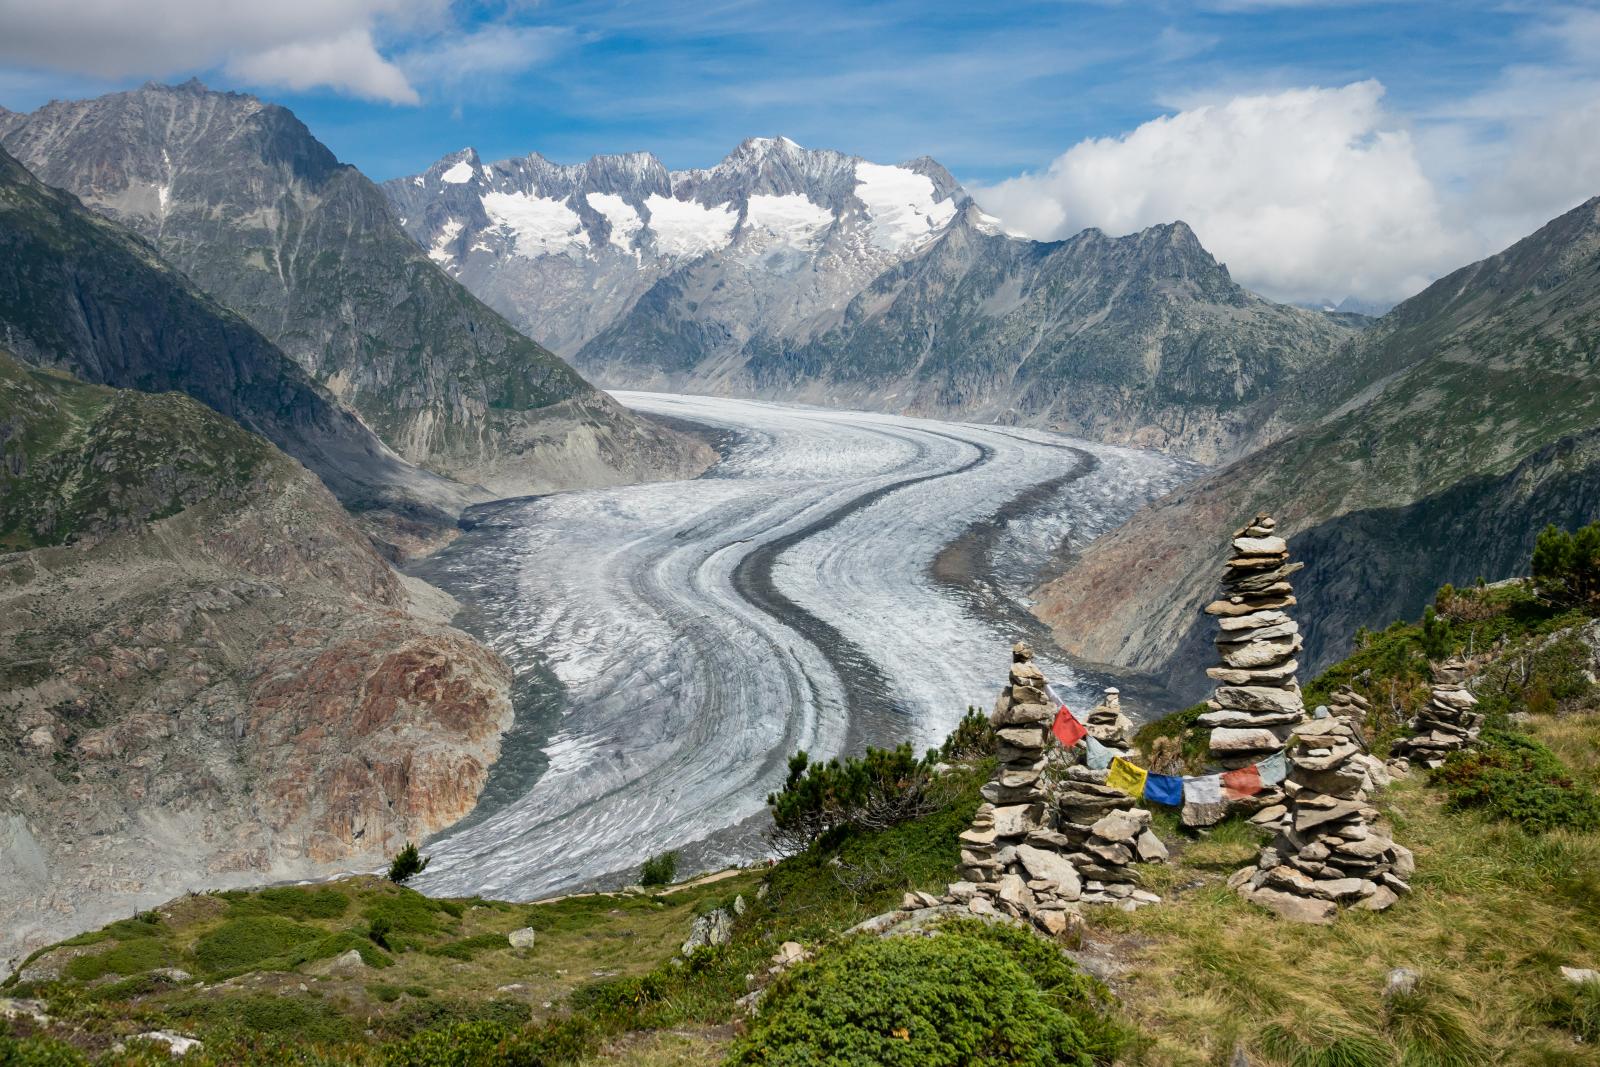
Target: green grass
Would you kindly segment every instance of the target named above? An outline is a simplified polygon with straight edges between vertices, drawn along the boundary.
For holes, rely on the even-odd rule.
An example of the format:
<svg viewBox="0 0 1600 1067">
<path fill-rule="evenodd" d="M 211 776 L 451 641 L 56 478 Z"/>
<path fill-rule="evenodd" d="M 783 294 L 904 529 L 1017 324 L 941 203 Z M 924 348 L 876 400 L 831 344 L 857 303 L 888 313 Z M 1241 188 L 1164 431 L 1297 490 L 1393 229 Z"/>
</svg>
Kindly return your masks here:
<svg viewBox="0 0 1600 1067">
<path fill-rule="evenodd" d="M 178 965 L 178 955 L 167 941 L 149 937 L 142 937 L 123 942 L 104 952 L 73 958 L 64 969 L 65 977 L 84 982 L 91 981 L 107 974 L 130 976 L 158 968 Z"/>
</svg>

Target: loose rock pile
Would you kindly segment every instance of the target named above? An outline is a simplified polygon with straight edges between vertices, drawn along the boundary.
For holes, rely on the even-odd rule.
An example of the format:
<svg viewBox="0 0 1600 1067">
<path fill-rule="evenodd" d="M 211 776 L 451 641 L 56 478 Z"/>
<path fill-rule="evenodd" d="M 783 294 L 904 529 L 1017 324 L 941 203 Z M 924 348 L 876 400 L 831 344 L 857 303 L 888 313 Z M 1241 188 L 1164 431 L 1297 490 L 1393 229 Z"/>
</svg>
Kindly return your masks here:
<svg viewBox="0 0 1600 1067">
<path fill-rule="evenodd" d="M 1377 911 L 1388 907 L 1410 889 L 1405 880 L 1415 870 L 1412 854 L 1373 824 L 1379 813 L 1365 803 L 1370 768 L 1354 724 L 1344 717 L 1331 716 L 1298 726 L 1289 756 L 1290 772 L 1284 785 L 1288 820 L 1272 843 L 1263 849 L 1256 865 L 1237 872 L 1228 883 L 1249 899 L 1298 922 L 1331 923 L 1341 902 Z"/>
<path fill-rule="evenodd" d="M 1474 710 L 1478 701 L 1464 685 L 1468 664 L 1463 660 L 1457 658 L 1432 666 L 1433 695 L 1426 708 L 1407 724 L 1413 735 L 1392 745 L 1392 753 L 1431 767 L 1438 767 L 1450 753 L 1469 747 L 1477 741 L 1485 716 Z"/>
<path fill-rule="evenodd" d="M 1306 718 L 1296 674 L 1298 666 L 1295 656 L 1302 646 L 1297 623 L 1283 610 L 1297 603 L 1289 579 L 1304 564 L 1290 561 L 1287 542 L 1276 534 L 1276 521 L 1260 513 L 1253 522 L 1236 532 L 1223 580 L 1224 596 L 1206 606 L 1205 612 L 1217 617 L 1221 631 L 1216 641 L 1222 663 L 1206 672 L 1219 683 L 1198 724 L 1210 728 L 1210 755 L 1228 769 L 1245 767 L 1280 750 L 1293 729 Z"/>
</svg>

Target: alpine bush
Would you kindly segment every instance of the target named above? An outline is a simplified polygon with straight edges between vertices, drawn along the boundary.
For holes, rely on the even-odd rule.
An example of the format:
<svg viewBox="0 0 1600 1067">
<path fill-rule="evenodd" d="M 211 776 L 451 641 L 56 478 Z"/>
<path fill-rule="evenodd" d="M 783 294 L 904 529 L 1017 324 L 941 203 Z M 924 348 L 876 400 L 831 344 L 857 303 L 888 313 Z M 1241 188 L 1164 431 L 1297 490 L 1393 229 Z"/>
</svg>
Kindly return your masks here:
<svg viewBox="0 0 1600 1067">
<path fill-rule="evenodd" d="M 908 743 L 891 750 L 868 748 L 863 756 L 812 764 L 806 752 L 799 751 L 789 760 L 789 772 L 783 789 L 766 798 L 774 819 L 773 842 L 782 850 L 793 854 L 806 849 L 815 839 L 847 827 L 866 830 L 882 830 L 925 814 L 938 805 L 932 787 L 934 779 L 929 761 L 915 758 Z"/>
<path fill-rule="evenodd" d="M 1600 829 L 1600 795 L 1580 782 L 1552 751 L 1529 736 L 1507 731 L 1484 730 L 1480 748 L 1454 753 L 1433 774 L 1433 780 L 1445 788 L 1450 806 L 1458 810 L 1477 809 L 1497 819 L 1510 821 L 1535 834 L 1558 828 L 1581 830 Z"/>
<path fill-rule="evenodd" d="M 393 858 L 388 873 L 388 878 L 397 884 L 401 884 L 426 870 L 431 858 L 421 856 L 415 843 L 408 842 Z"/>
<path fill-rule="evenodd" d="M 1533 578 L 1541 594 L 1554 603 L 1562 606 L 1582 608 L 1592 612 L 1600 608 L 1600 522 L 1593 522 L 1571 533 L 1550 525 L 1538 535 L 1531 561 Z"/>
<path fill-rule="evenodd" d="M 644 861 L 640 876 L 640 884 L 644 886 L 663 886 L 671 884 L 676 875 L 678 857 L 676 851 L 667 851 Z"/>
<path fill-rule="evenodd" d="M 943 743 L 940 750 L 940 758 L 946 762 L 964 762 L 983 759 L 995 754 L 997 741 L 995 731 L 987 715 L 977 708 L 969 706 L 964 716 Z"/>
<path fill-rule="evenodd" d="M 1121 1045 L 1120 1034 L 1099 1019 L 1090 984 L 1051 949 L 1024 932 L 972 923 L 952 924 L 936 937 L 856 938 L 826 952 L 813 963 L 800 965 L 772 987 L 748 1035 L 735 1046 L 728 1064 L 808 1065 L 817 1063 L 992 1067 L 1064 1064 L 1079 1067 L 1109 1062 Z"/>
</svg>

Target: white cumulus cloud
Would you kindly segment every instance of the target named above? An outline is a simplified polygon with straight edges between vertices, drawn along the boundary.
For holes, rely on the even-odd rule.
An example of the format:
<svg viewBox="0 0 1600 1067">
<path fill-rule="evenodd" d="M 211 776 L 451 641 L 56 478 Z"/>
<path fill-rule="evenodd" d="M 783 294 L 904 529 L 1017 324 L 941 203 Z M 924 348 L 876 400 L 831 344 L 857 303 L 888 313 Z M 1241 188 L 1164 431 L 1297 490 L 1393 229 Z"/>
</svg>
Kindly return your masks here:
<svg viewBox="0 0 1600 1067">
<path fill-rule="evenodd" d="M 1061 155 L 1043 173 L 1030 173 L 975 192 L 979 200 L 1012 230 L 1039 239 L 1057 239 L 1091 226 L 1118 234 L 1177 219 L 1185 220 L 1243 284 L 1283 300 L 1354 297 L 1389 301 L 1409 294 L 1479 251 L 1475 241 L 1447 223 L 1438 190 L 1423 169 L 1412 136 L 1383 107 L 1383 86 L 1368 80 L 1339 88 L 1303 88 L 1200 105 L 1150 121 L 1123 136 L 1085 140 Z"/>
</svg>

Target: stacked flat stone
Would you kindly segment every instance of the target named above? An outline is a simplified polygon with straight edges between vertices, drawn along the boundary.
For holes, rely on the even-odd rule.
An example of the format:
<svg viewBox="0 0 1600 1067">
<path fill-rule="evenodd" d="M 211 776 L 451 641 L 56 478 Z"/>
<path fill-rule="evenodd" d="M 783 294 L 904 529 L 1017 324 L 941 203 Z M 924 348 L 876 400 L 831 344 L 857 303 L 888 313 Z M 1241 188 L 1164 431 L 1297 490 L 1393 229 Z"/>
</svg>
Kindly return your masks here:
<svg viewBox="0 0 1600 1067">
<path fill-rule="evenodd" d="M 1330 714 L 1349 719 L 1357 723 L 1364 723 L 1370 708 L 1370 702 L 1347 685 L 1340 687 L 1331 695 L 1328 706 Z"/>
<path fill-rule="evenodd" d="M 1331 921 L 1342 903 L 1380 911 L 1410 889 L 1405 879 L 1414 871 L 1413 855 L 1374 823 L 1379 813 L 1366 803 L 1367 759 L 1354 724 L 1349 719 L 1333 715 L 1298 726 L 1289 756 L 1290 772 L 1284 786 L 1288 819 L 1272 843 L 1263 849 L 1256 865 L 1237 872 L 1228 883 L 1247 898 L 1293 920 L 1324 923 Z"/>
<path fill-rule="evenodd" d="M 1429 704 L 1407 724 L 1413 735 L 1398 741 L 1392 748 L 1392 753 L 1429 767 L 1438 767 L 1450 753 L 1469 747 L 1477 741 L 1485 716 L 1476 710 L 1477 700 L 1465 685 L 1468 663 L 1456 658 L 1432 666 L 1433 689 Z"/>
<path fill-rule="evenodd" d="M 1204 609 L 1219 620 L 1220 631 L 1216 643 L 1222 663 L 1206 672 L 1219 683 L 1198 725 L 1210 728 L 1210 754 L 1227 770 L 1250 765 L 1281 750 L 1285 741 L 1306 715 L 1296 676 L 1298 665 L 1294 655 L 1303 647 L 1296 622 L 1283 610 L 1297 603 L 1289 579 L 1304 564 L 1290 561 L 1287 542 L 1276 534 L 1276 521 L 1264 513 L 1235 533 L 1223 580 L 1224 595 Z"/>
<path fill-rule="evenodd" d="M 990 721 L 996 729 L 998 765 L 994 777 L 980 790 L 985 802 L 980 806 L 969 829 L 960 835 L 962 881 L 949 886 L 949 894 L 978 915 L 995 911 L 1030 920 L 1048 933 L 1061 934 L 1070 925 L 1065 913 L 1076 910 L 1082 886 L 1076 870 L 1054 844 L 1050 807 L 1041 777 L 1055 709 L 1046 701 L 1044 676 L 1032 662 L 1032 652 L 1021 643 L 1014 647 L 1009 683 L 997 701 Z"/>
</svg>

